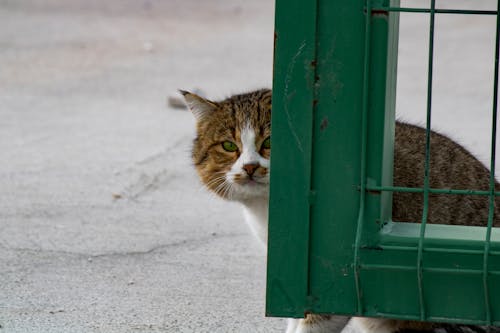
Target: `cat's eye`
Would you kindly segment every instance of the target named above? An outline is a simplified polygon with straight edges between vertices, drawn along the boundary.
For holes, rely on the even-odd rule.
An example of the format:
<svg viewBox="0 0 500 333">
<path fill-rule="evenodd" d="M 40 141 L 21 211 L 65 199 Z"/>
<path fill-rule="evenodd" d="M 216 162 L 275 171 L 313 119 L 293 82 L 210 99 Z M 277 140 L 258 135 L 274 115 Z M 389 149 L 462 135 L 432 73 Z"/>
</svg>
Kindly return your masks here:
<svg viewBox="0 0 500 333">
<path fill-rule="evenodd" d="M 222 144 L 223 149 L 229 152 L 234 152 L 238 150 L 238 148 L 236 144 L 230 141 L 224 141 Z"/>
<path fill-rule="evenodd" d="M 269 137 L 267 138 L 266 138 L 262 144 L 262 149 L 270 149 L 271 147 L 271 138 Z"/>
</svg>

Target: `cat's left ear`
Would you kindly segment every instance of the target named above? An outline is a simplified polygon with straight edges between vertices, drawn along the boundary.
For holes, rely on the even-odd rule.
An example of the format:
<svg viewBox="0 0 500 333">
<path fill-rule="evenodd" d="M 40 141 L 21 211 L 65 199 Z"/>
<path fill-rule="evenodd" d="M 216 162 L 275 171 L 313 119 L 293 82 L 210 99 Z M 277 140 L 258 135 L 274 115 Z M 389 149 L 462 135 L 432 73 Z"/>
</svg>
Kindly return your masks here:
<svg viewBox="0 0 500 333">
<path fill-rule="evenodd" d="M 179 90 L 179 92 L 183 95 L 187 105 L 194 115 L 197 121 L 201 121 L 218 108 L 217 104 L 201 97 L 193 93 L 187 92 L 189 91 Z"/>
</svg>

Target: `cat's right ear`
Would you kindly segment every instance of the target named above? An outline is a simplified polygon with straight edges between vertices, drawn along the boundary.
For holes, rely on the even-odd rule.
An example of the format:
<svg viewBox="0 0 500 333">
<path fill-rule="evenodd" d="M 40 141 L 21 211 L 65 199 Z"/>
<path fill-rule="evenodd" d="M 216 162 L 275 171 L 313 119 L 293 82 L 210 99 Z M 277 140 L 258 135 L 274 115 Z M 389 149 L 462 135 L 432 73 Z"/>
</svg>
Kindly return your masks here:
<svg viewBox="0 0 500 333">
<path fill-rule="evenodd" d="M 186 103 L 189 109 L 191 110 L 197 121 L 201 121 L 217 109 L 217 104 L 201 97 L 195 94 L 182 90 L 178 90 L 184 97 Z"/>
</svg>

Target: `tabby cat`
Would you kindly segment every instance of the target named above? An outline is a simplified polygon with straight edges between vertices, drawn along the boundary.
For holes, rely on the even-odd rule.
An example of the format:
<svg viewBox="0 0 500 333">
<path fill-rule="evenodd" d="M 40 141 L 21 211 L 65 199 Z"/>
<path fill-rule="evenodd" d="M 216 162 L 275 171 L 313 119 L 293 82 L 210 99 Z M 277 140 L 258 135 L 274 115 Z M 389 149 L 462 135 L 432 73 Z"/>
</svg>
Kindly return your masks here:
<svg viewBox="0 0 500 333">
<path fill-rule="evenodd" d="M 271 152 L 271 91 L 265 89 L 237 95 L 219 102 L 210 101 L 192 93 L 181 91 L 189 108 L 197 119 L 197 133 L 192 153 L 193 162 L 200 178 L 208 189 L 225 199 L 242 202 L 245 220 L 265 247 L 267 240 L 267 230 L 270 156 Z M 443 135 L 431 132 L 430 186 L 436 188 L 475 189 L 488 190 L 489 172 L 477 159 L 461 146 Z M 483 332 L 486 328 L 475 326 L 441 324 L 383 319 L 317 315 L 307 315 L 305 319 L 289 319 L 286 333 L 353 332 L 380 333 L 425 331 L 448 332 Z M 397 121 L 395 132 L 394 186 L 423 187 L 425 149 L 425 129 Z M 488 213 L 488 198 L 478 196 L 430 195 L 428 223 L 452 224 L 485 225 Z M 422 209 L 422 195 L 417 193 L 395 193 L 393 200 L 393 220 L 398 221 L 420 221 Z M 500 205 L 496 205 L 494 216 L 500 216 Z M 495 219 L 495 225 L 499 224 L 500 219 Z"/>
</svg>

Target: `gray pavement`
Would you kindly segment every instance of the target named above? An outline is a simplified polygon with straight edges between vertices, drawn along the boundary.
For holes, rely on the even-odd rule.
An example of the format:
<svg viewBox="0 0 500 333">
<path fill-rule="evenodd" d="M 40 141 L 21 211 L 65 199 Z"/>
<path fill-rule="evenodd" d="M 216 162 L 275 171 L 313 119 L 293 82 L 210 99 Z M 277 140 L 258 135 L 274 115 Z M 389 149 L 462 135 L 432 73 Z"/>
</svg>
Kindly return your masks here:
<svg viewBox="0 0 500 333">
<path fill-rule="evenodd" d="M 167 107 L 167 100 L 176 90 L 201 88 L 206 94 L 216 97 L 270 85 L 271 77 L 273 32 L 273 7 L 271 1 L 100 1 L 96 0 L 34 1 L 1 1 L 0 10 L 0 332 L 261 332 L 282 331 L 282 320 L 264 318 L 265 256 L 244 225 L 237 205 L 220 201 L 203 190 L 190 164 L 190 147 L 193 136 L 194 122 L 191 113 Z"/>
<path fill-rule="evenodd" d="M 283 332 L 284 320 L 264 317 L 265 255 L 244 224 L 237 204 L 223 202 L 204 191 L 190 164 L 190 147 L 194 132 L 194 118 L 187 112 L 169 107 L 166 100 L 178 89 L 202 89 L 207 96 L 218 98 L 272 84 L 273 2 L 265 0 L 246 1 L 240 0 L 140 0 L 3 0 L 0 5 L 0 332 Z M 436 21 L 436 63 L 433 124 L 488 161 L 495 19 L 489 17 L 441 16 Z M 402 15 L 397 107 L 400 118 L 419 123 L 425 119 L 428 19 L 419 15 Z M 455 0 L 441 3 L 449 6 L 470 7 L 472 2 Z M 480 8 L 491 9 L 495 1 L 480 1 Z M 420 2 L 402 1 L 416 7 Z"/>
</svg>

